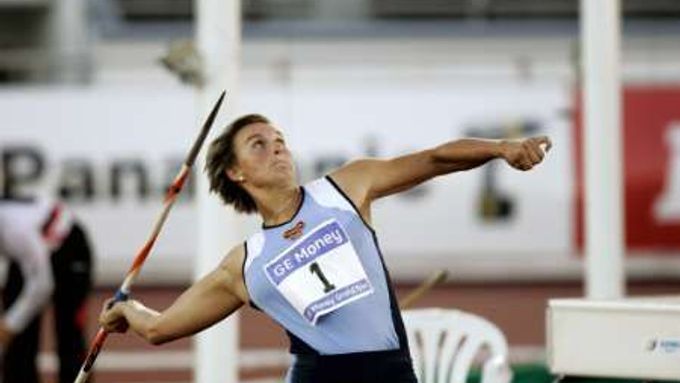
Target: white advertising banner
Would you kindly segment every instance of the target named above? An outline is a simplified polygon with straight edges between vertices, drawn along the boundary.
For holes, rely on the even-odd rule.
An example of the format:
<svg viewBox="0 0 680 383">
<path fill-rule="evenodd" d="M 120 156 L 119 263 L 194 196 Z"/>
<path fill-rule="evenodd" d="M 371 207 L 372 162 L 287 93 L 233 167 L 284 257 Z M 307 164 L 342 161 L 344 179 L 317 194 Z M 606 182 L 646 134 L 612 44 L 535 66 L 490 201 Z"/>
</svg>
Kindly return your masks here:
<svg viewBox="0 0 680 383">
<path fill-rule="evenodd" d="M 284 132 L 296 157 L 303 182 L 320 175 L 352 158 L 367 156 L 389 157 L 414 150 L 425 149 L 464 136 L 506 138 L 540 134 L 549 135 L 556 143 L 546 162 L 531 172 L 514 171 L 499 160 L 473 171 L 442 177 L 404 194 L 377 202 L 373 218 L 384 254 L 399 264 L 399 259 L 420 259 L 432 263 L 450 264 L 452 260 L 475 257 L 483 262 L 506 261 L 522 257 L 563 258 L 572 257 L 572 170 L 570 122 L 563 117 L 569 103 L 568 91 L 556 83 L 532 84 L 463 82 L 455 86 L 431 84 L 416 91 L 395 86 L 358 89 L 336 85 L 325 89 L 300 86 L 293 92 L 262 88 L 246 89 L 242 95 L 243 111 L 267 114 Z M 201 123 L 196 120 L 194 92 L 180 87 L 162 90 L 90 87 L 61 89 L 17 89 L 0 91 L 0 113 L 3 117 L 0 146 L 5 192 L 29 197 L 44 194 L 65 199 L 87 225 L 100 260 L 100 270 L 111 270 L 127 264 L 147 236 L 160 209 L 164 189 L 176 173 Z M 186 269 L 196 247 L 195 218 L 191 205 L 191 186 L 174 208 L 146 268 L 173 268 L 181 275 Z"/>
</svg>

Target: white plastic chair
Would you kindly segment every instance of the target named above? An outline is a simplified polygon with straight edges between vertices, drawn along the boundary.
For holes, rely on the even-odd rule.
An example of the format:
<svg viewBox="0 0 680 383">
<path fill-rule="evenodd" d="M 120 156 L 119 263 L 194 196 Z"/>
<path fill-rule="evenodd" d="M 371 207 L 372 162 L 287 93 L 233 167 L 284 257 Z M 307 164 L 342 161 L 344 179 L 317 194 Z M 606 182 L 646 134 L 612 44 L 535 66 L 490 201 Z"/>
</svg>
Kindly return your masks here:
<svg viewBox="0 0 680 383">
<path fill-rule="evenodd" d="M 481 383 L 509 383 L 512 378 L 512 372 L 508 362 L 508 348 L 506 339 L 496 325 L 481 317 L 461 311 L 449 309 L 413 309 L 402 312 L 406 329 L 415 371 L 419 383 L 465 383 L 471 366 L 476 356 L 482 348 L 487 347 L 489 357 L 483 362 Z"/>
</svg>

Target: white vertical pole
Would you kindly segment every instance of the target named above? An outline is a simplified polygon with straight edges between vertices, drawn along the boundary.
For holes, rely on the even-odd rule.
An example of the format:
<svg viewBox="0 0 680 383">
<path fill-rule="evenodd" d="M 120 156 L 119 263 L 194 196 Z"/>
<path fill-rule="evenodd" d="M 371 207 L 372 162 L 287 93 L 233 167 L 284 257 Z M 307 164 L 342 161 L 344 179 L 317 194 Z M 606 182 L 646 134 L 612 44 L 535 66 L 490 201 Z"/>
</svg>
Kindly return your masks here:
<svg viewBox="0 0 680 383">
<path fill-rule="evenodd" d="M 623 204 L 622 163 L 622 142 L 620 56 L 621 14 L 619 0 L 581 0 L 582 65 L 584 76 L 584 141 L 585 165 L 586 269 L 585 288 L 587 297 L 591 299 L 606 299 L 622 297 L 625 293 Z"/>
<path fill-rule="evenodd" d="M 211 137 L 219 133 L 225 125 L 223 121 L 231 119 L 236 106 L 238 93 L 237 85 L 241 35 L 240 14 L 240 0 L 198 0 L 196 4 L 196 37 L 197 47 L 203 61 L 203 70 L 205 85 L 199 93 L 199 112 L 203 120 L 223 89 L 227 94 L 220 114 L 222 118 L 217 118 Z M 195 271 L 195 277 L 200 278 L 215 268 L 230 248 L 238 244 L 243 238 L 240 221 L 233 210 L 222 205 L 217 196 L 209 195 L 207 179 L 203 172 L 205 157 L 205 151 L 197 165 L 198 236 L 199 240 Z M 236 383 L 238 378 L 238 316 L 235 314 L 226 320 L 201 333 L 196 337 L 195 348 L 194 383 Z M 206 142 L 206 149 L 211 139 Z"/>
<path fill-rule="evenodd" d="M 48 27 L 44 30 L 47 34 L 46 38 L 49 45 L 51 80 L 62 83 L 75 83 L 84 82 L 90 74 L 90 60 L 91 46 L 89 38 L 90 34 L 87 13 L 87 2 L 83 0 L 61 0 L 51 2 L 52 8 L 49 17 Z"/>
</svg>

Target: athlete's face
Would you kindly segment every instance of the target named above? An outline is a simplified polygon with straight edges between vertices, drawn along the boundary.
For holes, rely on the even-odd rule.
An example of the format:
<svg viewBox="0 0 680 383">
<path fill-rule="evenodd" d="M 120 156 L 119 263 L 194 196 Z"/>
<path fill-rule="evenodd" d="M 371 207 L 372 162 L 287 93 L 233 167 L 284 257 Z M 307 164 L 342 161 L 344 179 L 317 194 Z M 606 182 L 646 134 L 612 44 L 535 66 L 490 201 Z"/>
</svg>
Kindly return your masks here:
<svg viewBox="0 0 680 383">
<path fill-rule="evenodd" d="M 236 164 L 227 172 L 231 179 L 243 183 L 249 183 L 253 185 L 265 185 L 283 182 L 295 182 L 296 176 L 293 159 L 281 132 L 269 124 L 265 123 L 253 123 L 240 130 L 234 138 L 234 145 L 236 157 Z"/>
</svg>

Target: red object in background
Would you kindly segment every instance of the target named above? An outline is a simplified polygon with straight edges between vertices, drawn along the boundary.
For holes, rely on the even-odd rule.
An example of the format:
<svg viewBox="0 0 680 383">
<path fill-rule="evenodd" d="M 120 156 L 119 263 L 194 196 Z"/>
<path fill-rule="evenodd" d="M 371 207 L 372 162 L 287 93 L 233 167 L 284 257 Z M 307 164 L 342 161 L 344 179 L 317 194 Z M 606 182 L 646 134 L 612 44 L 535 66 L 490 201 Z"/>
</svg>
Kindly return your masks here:
<svg viewBox="0 0 680 383">
<path fill-rule="evenodd" d="M 680 86 L 672 87 L 648 86 L 625 86 L 623 97 L 623 147 L 625 190 L 625 227 L 626 249 L 630 251 L 680 251 L 680 219 L 662 222 L 654 218 L 654 205 L 661 196 L 669 173 L 670 149 L 667 139 L 667 131 L 674 120 L 680 122 Z M 575 97 L 574 134 L 574 142 L 576 166 L 575 199 L 575 239 L 577 248 L 581 250 L 584 246 L 584 197 L 583 124 L 583 115 L 580 94 Z"/>
</svg>

